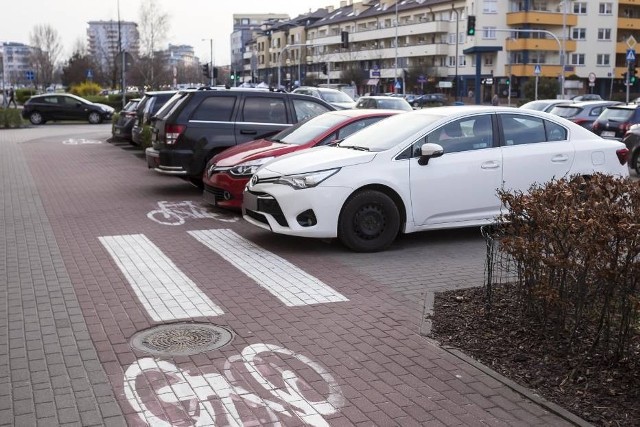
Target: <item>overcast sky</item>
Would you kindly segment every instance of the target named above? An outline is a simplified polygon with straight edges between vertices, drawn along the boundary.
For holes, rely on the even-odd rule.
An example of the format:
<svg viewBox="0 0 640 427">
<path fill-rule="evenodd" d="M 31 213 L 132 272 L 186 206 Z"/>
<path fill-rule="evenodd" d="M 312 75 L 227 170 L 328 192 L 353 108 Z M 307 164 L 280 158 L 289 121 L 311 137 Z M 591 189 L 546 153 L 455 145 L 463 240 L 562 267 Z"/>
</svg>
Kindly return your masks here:
<svg viewBox="0 0 640 427">
<path fill-rule="evenodd" d="M 210 39 L 214 38 L 214 63 L 222 65 L 229 64 L 230 51 L 229 42 L 233 24 L 233 13 L 287 13 L 291 17 L 327 6 L 339 6 L 339 0 L 242 0 L 238 1 L 216 0 L 152 0 L 162 11 L 168 14 L 170 25 L 167 43 L 192 45 L 196 54 L 202 61 L 208 61 L 210 56 Z M 118 20 L 118 0 L 1 0 L 0 42 L 17 42 L 29 44 L 30 34 L 35 25 L 48 24 L 58 30 L 63 46 L 63 60 L 69 57 L 77 40 L 81 40 L 86 43 L 86 30 L 88 20 Z M 138 22 L 141 0 L 119 0 L 120 19 Z"/>
</svg>

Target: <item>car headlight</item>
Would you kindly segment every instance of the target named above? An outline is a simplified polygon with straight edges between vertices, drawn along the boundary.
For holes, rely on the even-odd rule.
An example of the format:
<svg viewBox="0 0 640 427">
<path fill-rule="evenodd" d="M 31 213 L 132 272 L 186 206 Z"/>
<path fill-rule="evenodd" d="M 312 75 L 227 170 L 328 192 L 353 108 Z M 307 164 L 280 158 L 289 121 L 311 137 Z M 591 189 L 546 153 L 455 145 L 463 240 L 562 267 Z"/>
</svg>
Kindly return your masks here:
<svg viewBox="0 0 640 427">
<path fill-rule="evenodd" d="M 292 175 L 286 175 L 277 179 L 274 183 L 288 185 L 296 189 L 302 189 L 314 187 L 338 172 L 340 168 L 311 172 Z"/>
<path fill-rule="evenodd" d="M 229 173 L 236 177 L 249 177 L 254 174 L 261 165 L 274 158 L 273 156 L 271 157 L 263 158 L 246 162 L 241 163 L 229 169 Z"/>
</svg>

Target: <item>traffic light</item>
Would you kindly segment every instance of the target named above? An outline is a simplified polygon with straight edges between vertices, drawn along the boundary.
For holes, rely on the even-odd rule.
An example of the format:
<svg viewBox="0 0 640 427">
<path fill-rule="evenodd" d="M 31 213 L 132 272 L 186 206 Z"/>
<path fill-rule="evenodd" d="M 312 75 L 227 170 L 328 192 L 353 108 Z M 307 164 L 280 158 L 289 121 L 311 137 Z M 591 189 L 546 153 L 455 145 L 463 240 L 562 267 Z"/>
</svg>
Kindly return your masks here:
<svg viewBox="0 0 640 427">
<path fill-rule="evenodd" d="M 322 64 L 321 70 L 323 74 L 328 75 L 328 70 L 326 62 L 325 64 Z"/>
<path fill-rule="evenodd" d="M 637 77 L 636 78 L 637 70 L 635 65 L 635 61 L 632 61 L 628 63 L 628 67 L 627 71 L 629 78 L 629 83 L 631 84 L 635 84 Z"/>
<path fill-rule="evenodd" d="M 633 69 L 631 71 L 630 83 L 633 84 L 635 84 L 637 80 L 637 75 L 636 77 L 637 71 L 637 70 L 634 66 Z"/>
<path fill-rule="evenodd" d="M 623 72 L 622 75 L 623 83 L 626 85 L 628 82 L 627 78 L 628 74 L 627 72 Z"/>
<path fill-rule="evenodd" d="M 204 76 L 208 78 L 210 77 L 210 72 L 209 65 L 208 63 L 203 65 L 202 66 L 202 72 Z"/>
<path fill-rule="evenodd" d="M 349 42 L 349 33 L 346 31 L 342 31 L 341 34 L 341 47 L 344 48 L 348 48 Z"/>
<path fill-rule="evenodd" d="M 467 26 L 467 35 L 469 36 L 473 36 L 475 35 L 476 25 L 476 16 L 472 15 L 468 15 Z"/>
<path fill-rule="evenodd" d="M 510 85 L 510 78 L 511 77 L 507 76 L 506 81 L 506 85 Z"/>
<path fill-rule="evenodd" d="M 217 67 L 213 67 L 213 78 L 216 79 L 218 78 L 218 69 Z"/>
</svg>

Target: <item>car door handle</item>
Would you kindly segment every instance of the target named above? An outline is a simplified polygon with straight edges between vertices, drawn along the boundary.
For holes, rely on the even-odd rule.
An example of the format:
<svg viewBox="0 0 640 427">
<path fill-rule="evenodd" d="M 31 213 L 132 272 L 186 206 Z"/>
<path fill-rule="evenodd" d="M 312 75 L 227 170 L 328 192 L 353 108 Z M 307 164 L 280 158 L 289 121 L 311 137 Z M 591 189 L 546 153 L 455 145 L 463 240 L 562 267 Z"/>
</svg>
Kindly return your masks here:
<svg viewBox="0 0 640 427">
<path fill-rule="evenodd" d="M 500 166 L 499 162 L 495 161 L 488 161 L 483 163 L 482 162 L 481 168 L 484 169 L 495 169 L 500 167 Z"/>
<path fill-rule="evenodd" d="M 253 135 L 257 134 L 257 131 L 255 130 L 242 130 L 241 129 L 240 134 L 249 135 Z"/>
<path fill-rule="evenodd" d="M 569 158 L 567 155 L 561 154 L 560 155 L 556 155 L 552 157 L 551 161 L 555 163 L 560 163 L 565 162 L 569 160 Z"/>
</svg>

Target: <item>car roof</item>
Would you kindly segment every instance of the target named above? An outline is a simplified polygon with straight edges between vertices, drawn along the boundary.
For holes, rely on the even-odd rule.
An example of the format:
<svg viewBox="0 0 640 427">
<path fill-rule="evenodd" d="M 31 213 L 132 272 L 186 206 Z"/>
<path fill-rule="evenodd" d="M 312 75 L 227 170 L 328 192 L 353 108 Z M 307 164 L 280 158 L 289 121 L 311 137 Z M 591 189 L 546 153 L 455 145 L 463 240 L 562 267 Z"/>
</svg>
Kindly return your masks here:
<svg viewBox="0 0 640 427">
<path fill-rule="evenodd" d="M 620 103 L 622 104 L 614 105 L 607 108 L 618 109 L 623 109 L 634 110 L 640 108 L 640 104 L 624 104 Z"/>
<path fill-rule="evenodd" d="M 366 96 L 362 96 L 358 99 L 399 99 L 399 97 L 397 96 L 379 95 L 364 95 Z"/>
<path fill-rule="evenodd" d="M 168 90 L 164 91 L 151 91 L 145 92 L 145 94 L 143 95 L 152 96 L 166 94 L 173 94 L 177 93 L 177 90 Z"/>
<path fill-rule="evenodd" d="M 391 109 L 346 109 L 342 110 L 331 111 L 324 114 L 329 114 L 345 116 L 354 118 L 357 117 L 375 117 L 383 115 L 396 114 L 404 112 L 403 110 Z"/>
<path fill-rule="evenodd" d="M 593 100 L 589 101 L 582 101 L 574 102 L 558 105 L 557 107 L 561 108 L 568 107 L 585 107 L 589 106 L 610 105 L 615 105 L 622 104 L 618 101 L 604 100 Z"/>
</svg>

